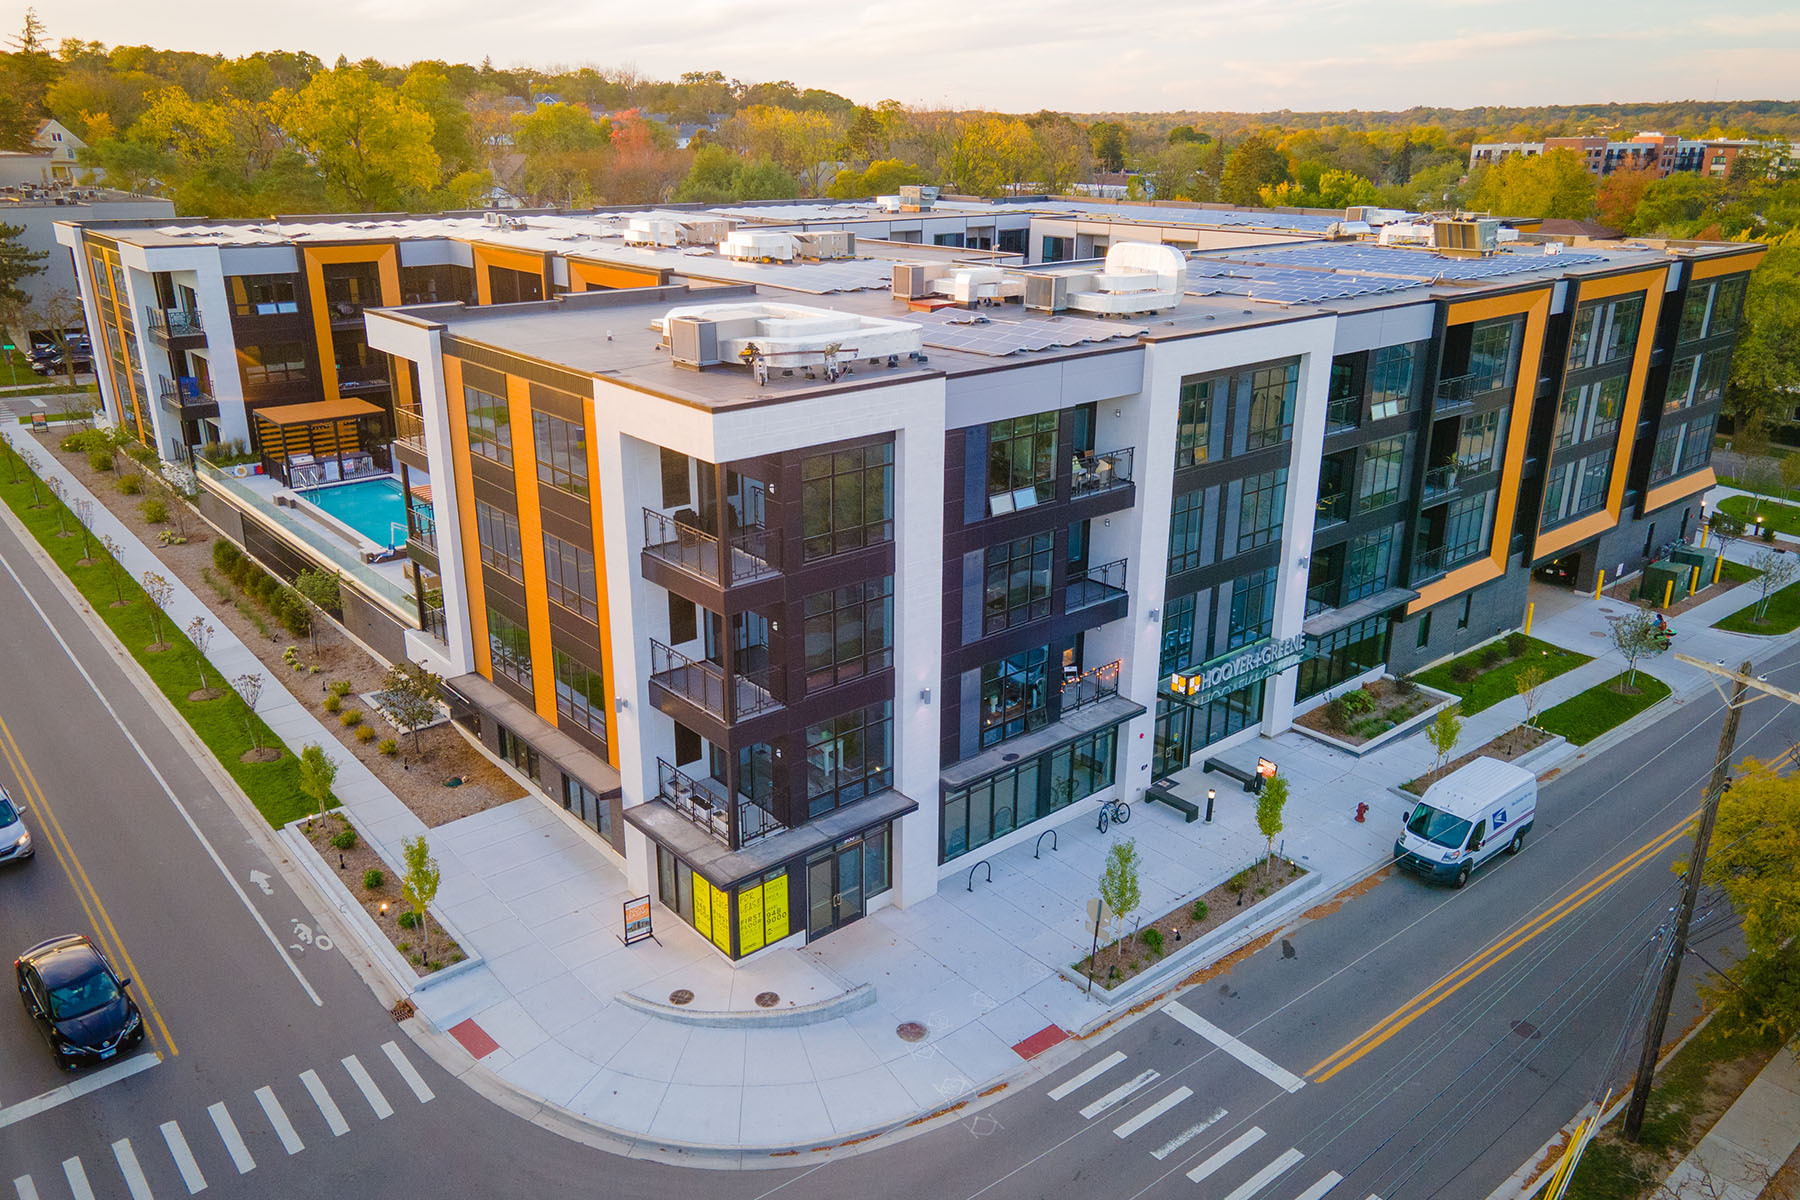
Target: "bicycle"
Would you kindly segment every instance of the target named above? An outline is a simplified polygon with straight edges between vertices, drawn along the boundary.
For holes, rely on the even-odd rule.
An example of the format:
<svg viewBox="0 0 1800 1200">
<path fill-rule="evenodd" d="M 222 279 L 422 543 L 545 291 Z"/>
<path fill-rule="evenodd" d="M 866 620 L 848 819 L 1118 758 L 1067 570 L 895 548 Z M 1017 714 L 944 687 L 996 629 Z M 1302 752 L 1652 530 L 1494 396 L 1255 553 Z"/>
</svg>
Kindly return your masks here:
<svg viewBox="0 0 1800 1200">
<path fill-rule="evenodd" d="M 1129 803 L 1119 799 L 1114 799 L 1102 803 L 1098 816 L 1098 830 L 1102 833 L 1106 832 L 1110 824 L 1114 823 L 1122 825 L 1129 821 L 1131 811 Z"/>
</svg>

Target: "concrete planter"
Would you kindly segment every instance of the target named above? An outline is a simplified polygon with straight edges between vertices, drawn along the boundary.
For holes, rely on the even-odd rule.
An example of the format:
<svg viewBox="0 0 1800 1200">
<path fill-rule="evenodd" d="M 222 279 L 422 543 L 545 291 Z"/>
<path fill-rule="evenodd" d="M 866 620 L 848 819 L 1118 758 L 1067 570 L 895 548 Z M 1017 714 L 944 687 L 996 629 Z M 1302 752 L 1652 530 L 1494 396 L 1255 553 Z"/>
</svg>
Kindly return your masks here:
<svg viewBox="0 0 1800 1200">
<path fill-rule="evenodd" d="M 1549 740 L 1514 760 L 1513 765 L 1529 769 L 1539 773 L 1560 761 L 1578 748 L 1572 746 L 1561 735 L 1552 735 Z M 1411 805 L 1417 803 L 1422 797 L 1406 791 L 1398 785 L 1390 785 L 1388 791 Z"/>
<path fill-rule="evenodd" d="M 647 1000 L 632 993 L 621 991 L 613 997 L 620 1004 L 663 1020 L 700 1027 L 719 1028 L 791 1028 L 833 1020 L 873 1005 L 876 999 L 875 986 L 865 983 L 837 996 L 810 1004 L 781 1009 L 732 1011 L 698 1010 Z"/>
<path fill-rule="evenodd" d="M 1364 743 L 1354 744 L 1298 723 L 1291 726 L 1295 732 L 1360 758 L 1369 754 L 1400 738 L 1408 736 L 1432 721 L 1440 711 L 1459 699 L 1454 695 L 1419 685 L 1420 692 L 1438 699 L 1436 703 L 1393 728 Z"/>
</svg>

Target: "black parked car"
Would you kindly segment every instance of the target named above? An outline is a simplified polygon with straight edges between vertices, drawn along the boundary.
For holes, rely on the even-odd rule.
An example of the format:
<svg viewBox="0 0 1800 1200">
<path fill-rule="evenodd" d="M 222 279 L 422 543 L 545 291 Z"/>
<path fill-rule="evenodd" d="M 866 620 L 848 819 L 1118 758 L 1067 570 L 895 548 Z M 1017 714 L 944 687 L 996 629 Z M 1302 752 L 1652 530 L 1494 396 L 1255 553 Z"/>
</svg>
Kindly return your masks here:
<svg viewBox="0 0 1800 1200">
<path fill-rule="evenodd" d="M 28 1015 L 46 1039 L 59 1065 L 69 1069 L 113 1059 L 123 1050 L 140 1044 L 145 1036 L 141 1014 L 127 992 L 131 980 L 120 978 L 98 949 L 84 935 L 72 934 L 45 941 L 25 951 L 15 962 L 19 990 Z"/>
</svg>

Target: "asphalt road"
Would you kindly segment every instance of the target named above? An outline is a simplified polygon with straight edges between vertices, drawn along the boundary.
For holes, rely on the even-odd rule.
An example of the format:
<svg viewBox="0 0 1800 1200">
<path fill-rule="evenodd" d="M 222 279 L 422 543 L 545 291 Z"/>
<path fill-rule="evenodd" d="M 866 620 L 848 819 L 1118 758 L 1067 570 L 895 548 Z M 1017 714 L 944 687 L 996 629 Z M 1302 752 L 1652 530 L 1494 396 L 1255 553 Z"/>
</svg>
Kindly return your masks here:
<svg viewBox="0 0 1800 1200">
<path fill-rule="evenodd" d="M 368 1196 L 383 1190 L 461 1196 L 954 1197 L 1171 1196 L 1287 1200 L 1486 1196 L 1585 1102 L 1620 1058 L 1621 1034 L 1650 962 L 1649 938 L 1675 898 L 1669 863 L 1686 853 L 1677 826 L 1693 808 L 1717 738 L 1722 706 L 1711 695 L 1675 709 L 1650 729 L 1548 782 L 1525 853 L 1495 860 L 1460 893 L 1394 877 L 1178 996 L 1183 1012 L 1156 1008 L 1083 1045 L 1059 1050 L 1052 1070 L 913 1138 L 803 1169 L 723 1172 L 610 1155 L 555 1136 L 496 1107 L 438 1069 L 389 1017 L 282 876 L 264 838 L 251 833 L 10 532 L 0 529 L 0 780 L 31 807 L 37 861 L 0 873 L 0 953 L 70 930 L 93 935 L 135 981 L 153 1036 L 135 1058 L 96 1075 L 61 1076 L 12 999 L 0 994 L 0 1197 L 181 1197 L 191 1192 L 250 1197 Z M 1800 716 L 1767 700 L 1748 710 L 1739 746 L 1766 758 L 1791 746 Z M 1702 952 L 1729 951 L 1730 923 L 1716 911 L 1702 930 Z M 31 1099 L 78 1079 L 94 1090 L 50 1106 Z M 1800 684 L 1792 651 L 1770 670 L 1777 682 Z M 1675 1029 L 1693 1019 L 1692 995 L 1683 995 Z"/>
</svg>

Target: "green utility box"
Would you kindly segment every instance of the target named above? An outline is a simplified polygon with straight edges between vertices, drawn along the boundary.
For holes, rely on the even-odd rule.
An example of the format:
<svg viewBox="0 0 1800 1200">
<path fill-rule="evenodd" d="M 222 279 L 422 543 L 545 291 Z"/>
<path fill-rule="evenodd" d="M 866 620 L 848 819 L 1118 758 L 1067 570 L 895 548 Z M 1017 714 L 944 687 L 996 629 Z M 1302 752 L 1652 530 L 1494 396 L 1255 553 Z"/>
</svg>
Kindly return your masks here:
<svg viewBox="0 0 1800 1200">
<path fill-rule="evenodd" d="M 1671 551 L 1670 561 L 1690 567 L 1689 577 L 1691 583 L 1692 577 L 1691 567 L 1699 567 L 1698 587 L 1692 590 L 1702 590 L 1712 583 L 1719 553 L 1716 548 L 1700 547 L 1684 544 Z"/>
<path fill-rule="evenodd" d="M 1660 560 L 1645 567 L 1638 597 L 1656 606 L 1663 605 L 1665 595 L 1670 596 L 1670 602 L 1678 601 L 1689 595 L 1688 586 L 1692 573 L 1692 565 Z M 1674 584 L 1671 592 L 1669 584 Z"/>
</svg>

